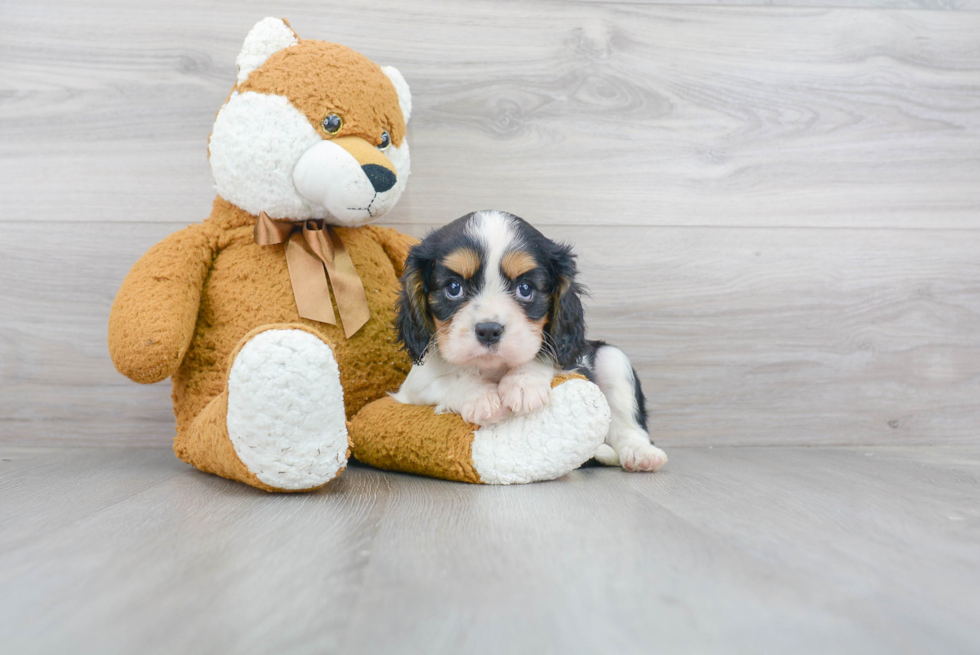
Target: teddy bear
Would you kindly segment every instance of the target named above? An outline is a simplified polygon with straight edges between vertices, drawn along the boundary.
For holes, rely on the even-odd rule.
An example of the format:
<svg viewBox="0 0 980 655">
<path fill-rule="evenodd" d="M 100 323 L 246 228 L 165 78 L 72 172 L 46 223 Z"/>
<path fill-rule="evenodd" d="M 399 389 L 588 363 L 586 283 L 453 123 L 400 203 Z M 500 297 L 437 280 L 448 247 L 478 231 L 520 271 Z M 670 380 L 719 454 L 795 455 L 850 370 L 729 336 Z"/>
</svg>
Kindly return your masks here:
<svg viewBox="0 0 980 655">
<path fill-rule="evenodd" d="M 556 478 L 595 455 L 609 425 L 609 408 L 599 388 L 578 376 L 558 376 L 549 405 L 536 413 L 489 426 L 472 426 L 456 415 L 435 415 L 433 408 L 402 405 L 386 395 L 398 388 L 412 365 L 395 336 L 394 317 L 404 263 L 415 238 L 372 223 L 396 205 L 411 173 L 406 128 L 413 107 L 409 87 L 400 73 L 342 45 L 299 38 L 285 19 L 265 18 L 251 29 L 237 58 L 237 81 L 215 120 L 207 151 L 217 193 L 209 218 L 166 237 L 141 257 L 125 278 L 109 313 L 109 351 L 117 370 L 139 383 L 153 383 L 171 377 L 176 429 L 174 449 L 178 457 L 201 470 L 269 491 L 306 491 L 320 488 L 342 473 L 351 456 L 380 468 L 467 482 L 509 484 Z"/>
</svg>

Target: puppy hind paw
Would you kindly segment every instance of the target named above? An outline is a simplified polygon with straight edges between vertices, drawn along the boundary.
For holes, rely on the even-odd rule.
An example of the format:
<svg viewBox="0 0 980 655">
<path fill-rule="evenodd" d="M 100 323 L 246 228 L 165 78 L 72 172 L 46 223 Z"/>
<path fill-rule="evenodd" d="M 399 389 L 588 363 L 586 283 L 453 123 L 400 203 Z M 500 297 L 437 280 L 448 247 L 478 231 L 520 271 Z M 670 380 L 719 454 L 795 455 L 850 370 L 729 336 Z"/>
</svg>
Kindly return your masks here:
<svg viewBox="0 0 980 655">
<path fill-rule="evenodd" d="M 654 472 L 660 469 L 667 463 L 668 459 L 663 450 L 651 444 L 626 445 L 619 451 L 619 461 L 624 470 L 632 472 Z"/>
</svg>

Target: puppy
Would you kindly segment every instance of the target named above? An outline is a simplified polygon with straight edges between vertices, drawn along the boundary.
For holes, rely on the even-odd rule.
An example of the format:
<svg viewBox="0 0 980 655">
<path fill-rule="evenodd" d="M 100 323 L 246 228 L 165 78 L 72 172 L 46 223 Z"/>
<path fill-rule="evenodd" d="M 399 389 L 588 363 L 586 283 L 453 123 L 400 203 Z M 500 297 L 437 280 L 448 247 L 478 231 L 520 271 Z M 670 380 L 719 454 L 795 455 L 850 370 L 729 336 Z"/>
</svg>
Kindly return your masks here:
<svg viewBox="0 0 980 655">
<path fill-rule="evenodd" d="M 560 371 L 577 371 L 599 385 L 610 406 L 612 419 L 608 435 L 595 458 L 605 465 L 620 465 L 629 471 L 655 471 L 668 461 L 663 451 L 652 445 L 647 430 L 645 400 L 633 367 L 622 350 L 603 342 L 587 340 L 581 301 L 582 288 L 575 280 L 577 268 L 570 246 L 550 241 L 523 219 L 501 211 L 479 211 L 462 217 L 430 234 L 411 250 L 406 262 L 397 319 L 398 336 L 415 364 L 394 399 L 407 404 L 434 405 L 437 413 L 455 412 L 468 422 L 483 425 L 539 409 L 549 402 L 552 378 Z"/>
</svg>

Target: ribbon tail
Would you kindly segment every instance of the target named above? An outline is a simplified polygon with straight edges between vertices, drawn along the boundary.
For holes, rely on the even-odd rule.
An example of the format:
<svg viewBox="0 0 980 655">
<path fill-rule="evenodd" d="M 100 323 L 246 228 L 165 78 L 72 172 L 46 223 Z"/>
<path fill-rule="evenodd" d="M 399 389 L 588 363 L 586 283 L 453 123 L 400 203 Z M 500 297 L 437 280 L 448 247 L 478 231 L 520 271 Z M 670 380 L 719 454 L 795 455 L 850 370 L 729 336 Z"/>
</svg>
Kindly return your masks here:
<svg viewBox="0 0 980 655">
<path fill-rule="evenodd" d="M 370 318 L 370 312 L 363 284 L 353 264 L 351 257 L 339 235 L 331 228 L 328 233 L 333 245 L 334 253 L 333 259 L 325 265 L 338 307 L 346 337 L 350 339 Z"/>
<path fill-rule="evenodd" d="M 295 299 L 299 315 L 304 318 L 329 324 L 336 325 L 336 320 L 331 301 L 328 283 L 321 260 L 308 249 L 300 232 L 293 232 L 286 245 L 286 258 Z"/>
</svg>

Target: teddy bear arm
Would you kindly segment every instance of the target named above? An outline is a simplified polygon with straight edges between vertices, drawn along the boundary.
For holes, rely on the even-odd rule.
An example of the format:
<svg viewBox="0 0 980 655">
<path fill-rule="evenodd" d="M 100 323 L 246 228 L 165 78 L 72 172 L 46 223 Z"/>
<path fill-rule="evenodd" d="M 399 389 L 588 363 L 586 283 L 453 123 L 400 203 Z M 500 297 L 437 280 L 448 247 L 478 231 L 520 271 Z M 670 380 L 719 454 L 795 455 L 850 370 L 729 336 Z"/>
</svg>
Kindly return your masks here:
<svg viewBox="0 0 980 655">
<path fill-rule="evenodd" d="M 138 383 L 154 383 L 169 377 L 178 367 L 188 348 L 195 328 L 203 286 L 212 262 L 214 253 L 208 237 L 198 224 L 170 235 L 146 252 L 127 274 L 114 301 L 109 317 L 109 351 L 117 370 Z"/>
<path fill-rule="evenodd" d="M 394 267 L 396 276 L 401 277 L 408 254 L 411 248 L 419 243 L 419 239 L 387 227 L 373 225 L 369 226 L 375 234 L 378 242 L 382 247 Z"/>
<path fill-rule="evenodd" d="M 351 419 L 349 430 L 353 456 L 364 463 L 378 468 L 471 483 L 500 484 L 524 483 L 556 478 L 576 468 L 595 455 L 606 435 L 611 419 L 607 401 L 598 386 L 577 374 L 561 374 L 552 379 L 552 393 L 549 405 L 530 414 L 509 418 L 498 424 L 481 427 L 466 423 L 458 414 L 436 414 L 434 407 L 403 404 L 388 396 L 370 403 Z"/>
</svg>

